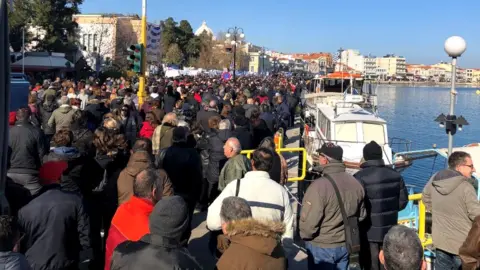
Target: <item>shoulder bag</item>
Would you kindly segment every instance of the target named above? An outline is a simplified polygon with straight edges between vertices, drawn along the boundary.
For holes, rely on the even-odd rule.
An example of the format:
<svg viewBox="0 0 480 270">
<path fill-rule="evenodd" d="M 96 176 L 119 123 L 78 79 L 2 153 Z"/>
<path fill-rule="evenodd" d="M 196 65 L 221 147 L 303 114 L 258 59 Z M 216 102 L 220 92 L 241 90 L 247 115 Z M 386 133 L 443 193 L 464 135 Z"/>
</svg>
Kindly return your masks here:
<svg viewBox="0 0 480 270">
<path fill-rule="evenodd" d="M 330 175 L 324 173 L 324 176 L 332 185 L 335 191 L 341 212 L 343 220 L 345 233 L 345 241 L 346 247 L 350 255 L 357 253 L 359 253 L 360 249 L 360 236 L 358 220 L 357 216 L 349 217 L 347 215 L 342 198 L 341 197 L 339 190 L 335 182 Z"/>
</svg>

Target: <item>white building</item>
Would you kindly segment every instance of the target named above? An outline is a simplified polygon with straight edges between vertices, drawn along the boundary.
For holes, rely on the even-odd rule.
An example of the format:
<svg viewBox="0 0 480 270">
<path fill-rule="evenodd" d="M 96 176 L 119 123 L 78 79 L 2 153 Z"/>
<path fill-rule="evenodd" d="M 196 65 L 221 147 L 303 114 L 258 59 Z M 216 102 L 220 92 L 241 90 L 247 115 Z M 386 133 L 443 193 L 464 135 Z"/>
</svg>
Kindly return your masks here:
<svg viewBox="0 0 480 270">
<path fill-rule="evenodd" d="M 207 21 L 203 21 L 201 26 L 195 31 L 195 35 L 198 36 L 199 36 L 203 33 L 205 33 L 210 36 L 211 36 L 214 41 L 216 38 L 211 28 L 209 28 L 206 22 Z"/>
<path fill-rule="evenodd" d="M 343 66 L 345 65 L 359 73 L 364 73 L 365 64 L 364 61 L 364 56 L 360 54 L 359 50 L 348 49 L 343 51 L 342 50 L 340 61 L 342 65 L 339 66 Z"/>
<path fill-rule="evenodd" d="M 366 78 L 376 77 L 377 75 L 376 68 L 377 70 L 377 58 L 373 56 L 365 56 L 364 59 L 364 73 L 363 73 Z"/>
</svg>

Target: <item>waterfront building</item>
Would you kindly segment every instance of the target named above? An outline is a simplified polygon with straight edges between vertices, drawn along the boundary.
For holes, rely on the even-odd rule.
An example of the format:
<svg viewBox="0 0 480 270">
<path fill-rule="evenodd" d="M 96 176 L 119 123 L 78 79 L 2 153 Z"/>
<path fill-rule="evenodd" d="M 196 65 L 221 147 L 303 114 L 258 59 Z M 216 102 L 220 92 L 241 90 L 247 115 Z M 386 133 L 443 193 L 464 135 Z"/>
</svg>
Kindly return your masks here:
<svg viewBox="0 0 480 270">
<path fill-rule="evenodd" d="M 377 65 L 379 68 L 387 70 L 387 75 L 391 77 L 396 77 L 397 79 L 401 79 L 405 76 L 406 76 L 407 71 L 406 66 L 406 59 L 402 56 L 396 56 L 392 54 L 385 55 L 387 56 L 377 58 Z"/>
<path fill-rule="evenodd" d="M 364 76 L 369 79 L 372 79 L 378 77 L 378 75 L 376 71 L 377 67 L 377 58 L 374 56 L 369 55 L 364 57 Z"/>
<path fill-rule="evenodd" d="M 341 55 L 339 60 L 341 65 L 340 66 L 340 67 L 344 67 L 346 66 L 352 69 L 357 73 L 363 74 L 364 72 L 365 65 L 364 60 L 364 56 L 360 54 L 360 50 L 348 49 L 341 52 Z"/>
</svg>

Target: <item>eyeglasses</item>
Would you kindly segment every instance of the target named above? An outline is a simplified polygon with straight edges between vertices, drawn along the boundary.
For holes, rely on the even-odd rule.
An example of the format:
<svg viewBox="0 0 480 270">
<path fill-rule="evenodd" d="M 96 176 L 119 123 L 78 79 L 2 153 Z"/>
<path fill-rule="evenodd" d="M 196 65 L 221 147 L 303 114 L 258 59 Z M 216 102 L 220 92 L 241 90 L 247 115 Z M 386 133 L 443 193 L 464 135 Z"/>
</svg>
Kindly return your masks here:
<svg viewBox="0 0 480 270">
<path fill-rule="evenodd" d="M 472 164 L 469 165 L 465 164 L 462 166 L 466 166 L 472 168 L 470 169 L 474 169 L 474 165 Z"/>
</svg>

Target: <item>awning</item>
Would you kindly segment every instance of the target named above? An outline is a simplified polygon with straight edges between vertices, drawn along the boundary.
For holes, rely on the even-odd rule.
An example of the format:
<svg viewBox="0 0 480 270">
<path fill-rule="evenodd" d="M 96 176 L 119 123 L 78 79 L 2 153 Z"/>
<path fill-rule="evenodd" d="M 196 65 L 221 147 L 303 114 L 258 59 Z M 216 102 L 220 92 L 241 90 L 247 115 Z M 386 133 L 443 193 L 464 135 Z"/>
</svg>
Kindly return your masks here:
<svg viewBox="0 0 480 270">
<path fill-rule="evenodd" d="M 24 64 L 25 68 L 32 69 L 50 70 L 57 69 L 70 69 L 74 67 L 73 63 L 63 57 L 53 56 L 26 56 L 26 57 L 10 65 L 13 68 L 17 68 L 22 67 L 22 64 Z"/>
</svg>

